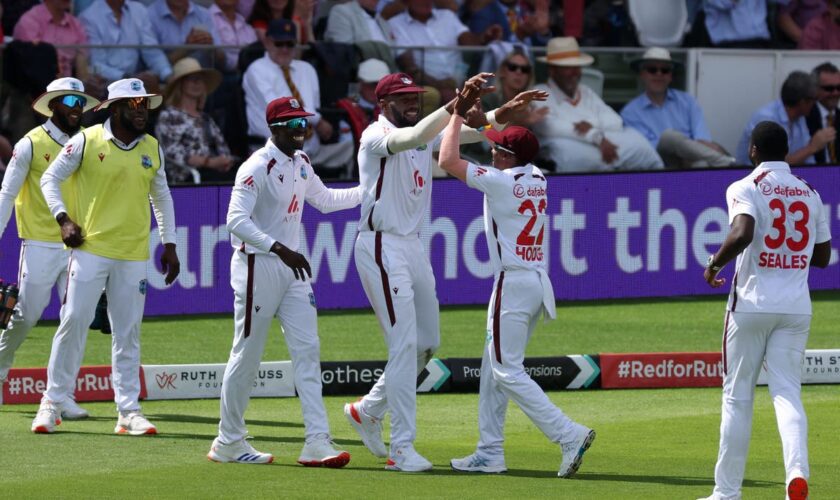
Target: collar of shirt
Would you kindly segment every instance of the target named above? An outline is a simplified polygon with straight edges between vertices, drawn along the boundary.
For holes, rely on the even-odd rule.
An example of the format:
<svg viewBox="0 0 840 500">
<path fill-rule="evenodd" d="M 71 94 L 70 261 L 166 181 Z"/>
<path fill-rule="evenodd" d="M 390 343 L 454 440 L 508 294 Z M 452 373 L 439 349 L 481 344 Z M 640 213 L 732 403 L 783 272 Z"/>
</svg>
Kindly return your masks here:
<svg viewBox="0 0 840 500">
<path fill-rule="evenodd" d="M 430 22 L 435 20 L 440 15 L 436 13 L 438 9 L 433 8 L 430 17 L 425 21 L 421 21 L 413 17 L 409 11 L 406 11 L 407 24 L 411 24 L 415 23 L 417 24 L 426 25 Z"/>
<path fill-rule="evenodd" d="M 757 173 L 763 170 L 778 170 L 783 171 L 790 172 L 790 166 L 786 162 L 782 161 L 769 161 L 760 163 L 753 171 L 753 173 Z"/>
<path fill-rule="evenodd" d="M 104 132 L 103 137 L 106 140 L 111 140 L 118 146 L 122 149 L 128 150 L 133 148 L 146 134 L 142 134 L 132 141 L 131 143 L 127 144 L 124 143 L 114 136 L 111 126 L 110 122 L 110 118 L 108 118 L 103 125 Z"/>
<path fill-rule="evenodd" d="M 650 99 L 649 95 L 646 92 L 642 94 L 642 99 L 644 107 L 655 107 L 660 108 L 664 106 L 664 101 L 661 106 L 655 103 Z M 668 88 L 666 92 L 665 102 L 670 101 L 676 100 L 676 95 L 672 88 Z"/>
<path fill-rule="evenodd" d="M 554 81 L 553 79 L 549 78 L 548 83 L 551 90 L 550 94 L 557 96 L 556 99 L 558 103 L 568 102 L 571 106 L 576 106 L 580 103 L 582 96 L 581 91 L 579 86 L 575 92 L 575 96 L 571 98 L 562 90 L 559 87 Z"/>
<path fill-rule="evenodd" d="M 822 103 L 818 102 L 816 104 L 817 108 L 819 111 L 821 119 L 821 124 L 825 125 L 826 119 L 828 115 L 829 111 Z M 836 109 L 835 112 L 836 114 Z"/>
<path fill-rule="evenodd" d="M 393 124 L 385 117 L 384 113 L 380 113 L 380 114 L 377 121 L 381 124 L 384 128 L 394 130 L 400 128 Z"/>
<path fill-rule="evenodd" d="M 165 0 L 159 0 L 161 13 L 165 17 L 169 17 L 181 23 L 183 20 L 179 21 L 176 19 L 171 9 Z M 189 1 L 187 11 L 184 17 L 184 20 L 191 15 L 195 11 L 195 7 L 192 1 Z"/>
<path fill-rule="evenodd" d="M 57 142 L 62 145 L 66 144 L 66 142 L 72 137 L 59 129 L 50 117 L 43 125 L 43 127 L 50 137 Z"/>
<path fill-rule="evenodd" d="M 208 10 L 212 16 L 221 18 L 225 23 L 230 24 L 230 20 L 224 12 L 220 9 L 216 3 L 213 3 L 208 9 Z M 240 25 L 245 24 L 245 18 L 239 13 L 235 11 L 235 16 L 234 20 L 232 24 L 236 29 L 240 29 Z"/>
<path fill-rule="evenodd" d="M 299 156 L 300 150 L 296 150 L 292 158 L 287 155 L 274 144 L 273 140 L 269 138 L 266 143 L 266 147 L 270 157 L 278 161 L 279 164 L 284 165 L 289 163 L 294 164 L 295 159 Z"/>
<path fill-rule="evenodd" d="M 103 14 L 107 17 L 107 19 L 117 26 L 126 25 L 123 21 L 130 15 L 129 3 L 128 1 L 124 2 L 120 9 L 121 11 L 121 18 L 119 24 L 117 20 L 112 8 L 104 1 L 99 4 L 100 8 L 100 15 Z M 93 9 L 98 5 L 95 3 L 88 8 Z M 92 19 L 100 17 L 98 16 L 91 16 Z M 91 14 L 94 14 L 93 10 Z"/>
<path fill-rule="evenodd" d="M 70 22 L 69 15 L 67 12 L 63 12 L 62 16 L 58 23 L 55 23 L 52 14 L 44 4 L 40 4 L 34 8 L 39 9 L 33 13 L 38 14 L 38 18 L 40 21 L 52 24 L 56 24 L 59 26 L 68 26 Z"/>
<path fill-rule="evenodd" d="M 777 99 L 773 104 L 773 111 L 776 117 L 778 122 L 782 125 L 789 131 L 792 125 L 792 124 L 784 105 L 781 99 Z"/>
</svg>

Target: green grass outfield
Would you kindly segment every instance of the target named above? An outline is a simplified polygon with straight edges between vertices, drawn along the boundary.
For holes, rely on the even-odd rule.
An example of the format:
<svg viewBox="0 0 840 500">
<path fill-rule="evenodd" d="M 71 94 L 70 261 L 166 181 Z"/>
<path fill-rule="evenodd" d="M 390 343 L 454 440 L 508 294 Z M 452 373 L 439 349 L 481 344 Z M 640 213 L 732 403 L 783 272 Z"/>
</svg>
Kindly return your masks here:
<svg viewBox="0 0 840 500">
<path fill-rule="evenodd" d="M 352 462 L 342 470 L 308 469 L 294 463 L 302 445 L 302 422 L 297 399 L 254 399 L 247 415 L 255 446 L 278 457 L 270 467 L 211 463 L 204 456 L 217 430 L 218 400 L 144 402 L 144 411 L 162 433 L 155 437 L 114 436 L 115 413 L 112 403 L 85 403 L 93 418 L 82 422 L 64 422 L 53 436 L 35 435 L 28 431 L 36 405 L 0 406 L 0 498 L 279 498 L 389 498 L 398 497 L 503 498 L 561 497 L 570 498 L 694 498 L 711 493 L 718 440 L 720 389 L 556 391 L 549 395 L 569 416 L 598 430 L 598 437 L 574 479 L 562 480 L 555 477 L 561 455 L 513 404 L 508 412 L 506 454 L 509 473 L 497 476 L 458 475 L 448 468 L 448 459 L 471 453 L 477 438 L 477 395 L 419 395 L 417 449 L 436 464 L 434 472 L 414 475 L 383 471 L 383 461 L 370 455 L 344 420 L 340 409 L 347 398 L 325 398 L 336 442 L 352 454 Z M 686 299 L 559 304 L 559 321 L 540 325 L 529 347 L 528 356 L 613 352 L 718 351 L 725 301 L 720 297 Z M 231 340 L 232 320 L 228 315 L 146 320 L 143 330 L 143 362 L 148 364 L 225 363 Z M 814 499 L 840 496 L 838 433 L 840 426 L 840 386 L 812 386 L 802 389 L 810 427 L 811 488 Z M 784 473 L 774 415 L 766 389 L 759 387 L 743 498 L 783 498 Z M 320 314 L 323 360 L 385 359 L 385 349 L 373 315 L 365 311 Z M 438 357 L 480 357 L 484 336 L 485 308 L 448 308 L 442 311 L 442 344 Z M 840 348 L 840 292 L 817 293 L 809 348 Z M 55 322 L 35 329 L 17 355 L 17 367 L 45 366 Z M 85 360 L 86 364 L 109 364 L 109 337 L 91 331 Z M 289 359 L 278 327 L 266 349 L 265 361 Z"/>
</svg>

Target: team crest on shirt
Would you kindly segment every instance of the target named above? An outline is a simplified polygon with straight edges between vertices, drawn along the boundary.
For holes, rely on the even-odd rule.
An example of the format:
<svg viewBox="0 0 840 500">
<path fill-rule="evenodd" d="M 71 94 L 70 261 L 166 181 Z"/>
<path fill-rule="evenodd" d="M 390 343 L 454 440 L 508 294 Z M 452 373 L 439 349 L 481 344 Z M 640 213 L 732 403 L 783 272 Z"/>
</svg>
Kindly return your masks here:
<svg viewBox="0 0 840 500">
<path fill-rule="evenodd" d="M 51 155 L 49 153 L 45 153 L 44 156 L 45 161 L 48 162 L 49 162 Z"/>
<path fill-rule="evenodd" d="M 306 167 L 302 165 L 300 169 L 300 175 L 302 179 L 306 180 L 307 178 L 307 173 L 305 168 Z"/>
<path fill-rule="evenodd" d="M 147 155 L 143 154 L 141 157 L 141 164 L 144 169 L 148 169 L 152 167 L 152 162 L 151 158 Z"/>
<path fill-rule="evenodd" d="M 145 295 L 147 290 L 147 281 L 148 280 L 144 279 L 139 281 L 139 292 L 143 295 Z"/>
<path fill-rule="evenodd" d="M 312 307 L 316 307 L 316 303 L 314 293 L 312 292 L 311 291 L 308 295 L 310 304 Z"/>
<path fill-rule="evenodd" d="M 101 163 L 104 160 L 105 154 L 100 152 L 98 155 L 98 157 Z"/>
</svg>

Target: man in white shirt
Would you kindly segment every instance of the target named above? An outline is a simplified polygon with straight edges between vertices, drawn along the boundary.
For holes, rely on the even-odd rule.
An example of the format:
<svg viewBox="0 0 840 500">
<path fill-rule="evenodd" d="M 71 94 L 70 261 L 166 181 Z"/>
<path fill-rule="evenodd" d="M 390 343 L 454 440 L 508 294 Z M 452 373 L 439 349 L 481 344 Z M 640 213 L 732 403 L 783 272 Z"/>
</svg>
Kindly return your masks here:
<svg viewBox="0 0 840 500">
<path fill-rule="evenodd" d="M 55 80 L 48 85 L 46 91 L 33 102 L 32 108 L 49 119 L 43 124 L 30 131 L 16 144 L 0 190 L 0 236 L 4 232 L 14 207 L 18 234 L 22 241 L 20 256 L 18 310 L 11 326 L 0 334 L 0 404 L 2 404 L 2 387 L 13 364 L 15 353 L 40 318 L 49 301 L 52 288 L 56 287 L 59 297 L 64 297 L 67 278 L 67 265 L 69 254 L 61 240 L 61 231 L 56 227 L 40 188 L 40 179 L 52 159 L 57 157 L 68 140 L 80 130 L 82 114 L 94 108 L 100 101 L 84 93 L 84 85 L 80 80 L 68 77 Z M 71 395 L 60 408 L 61 417 L 67 420 L 86 418 L 89 414 L 77 405 Z M 63 184 L 62 189 L 69 193 L 73 186 L 72 182 Z"/>
<path fill-rule="evenodd" d="M 589 54 L 581 53 L 576 40 L 571 37 L 554 38 L 548 43 L 547 56 L 538 59 L 549 65 L 549 81 L 534 88 L 549 92 L 549 98 L 545 105 L 550 111 L 546 117 L 534 125 L 534 131 L 556 165 L 556 172 L 577 172 L 640 169 L 664 169 L 662 160 L 647 140 L 637 131 L 630 127 L 624 127 L 621 117 L 593 91 L 584 85 L 580 85 L 581 67 L 591 65 L 594 60 Z"/>
<path fill-rule="evenodd" d="M 270 101 L 281 96 L 293 96 L 309 112 L 313 113 L 312 129 L 307 132 L 307 139 L 303 149 L 310 158 L 313 164 L 329 167 L 341 167 L 352 161 L 353 147 L 352 141 L 346 141 L 329 144 L 322 144 L 333 136 L 334 129 L 330 122 L 322 118 L 318 110 L 321 106 L 319 79 L 315 69 L 310 63 L 294 58 L 297 35 L 297 28 L 291 20 L 277 19 L 270 22 L 264 42 L 266 52 L 265 56 L 252 63 L 244 73 L 242 85 L 245 96 L 246 112 L 248 123 L 248 136 L 266 139 L 271 136 L 269 128 L 264 119 L 265 110 Z"/>
<path fill-rule="evenodd" d="M 831 255 L 829 217 L 818 193 L 804 180 L 792 174 L 785 158 L 788 154 L 788 139 L 785 129 L 773 121 L 759 122 L 750 135 L 749 156 L 756 168 L 746 177 L 730 185 L 726 193 L 731 228 L 721 248 L 709 260 L 703 277 L 714 288 L 722 287 L 726 280 L 717 275 L 727 263 L 737 258 L 724 326 L 723 353 L 724 374 L 720 447 L 715 473 L 715 487 L 710 499 L 719 500 L 740 498 L 751 431 L 752 409 L 756 381 L 763 363 L 767 369 L 769 391 L 774 404 L 786 471 L 787 499 L 803 500 L 808 497 L 809 466 L 807 444 L 807 420 L 801 400 L 801 375 L 803 358 L 809 333 L 812 310 L 807 280 L 810 266 L 827 267 Z"/>
<path fill-rule="evenodd" d="M 513 399 L 534 424 L 553 442 L 561 445 L 562 459 L 558 475 L 566 479 L 577 472 L 585 452 L 594 440 L 596 432 L 573 421 L 555 406 L 524 368 L 525 349 L 540 317 L 555 318 L 555 298 L 544 260 L 544 235 L 548 200 L 546 180 L 539 168 L 530 163 L 539 152 L 539 143 L 533 133 L 523 127 L 511 126 L 502 132 L 488 131 L 486 136 L 494 143 L 492 166 L 479 166 L 460 159 L 458 137 L 466 110 L 478 100 L 479 88 L 465 88 L 455 103 L 456 111 L 443 135 L 440 156 L 441 168 L 484 194 L 484 221 L 489 253 L 495 277 L 487 318 L 487 339 L 482 360 L 479 403 L 479 440 L 475 453 L 449 462 L 454 470 L 465 472 L 499 473 L 507 471 L 503 449 L 505 416 L 509 399 Z M 548 97 L 543 91 L 531 91 L 540 101 Z"/>
<path fill-rule="evenodd" d="M 390 25 L 376 10 L 378 0 L 352 0 L 334 6 L 330 11 L 324 37 L 326 41 L 351 44 L 370 41 L 380 42 L 390 45 L 394 43 L 394 36 Z"/>
<path fill-rule="evenodd" d="M 231 197 L 227 218 L 227 225 L 234 250 L 231 263 L 231 285 L 234 290 L 235 337 L 222 383 L 221 416 L 218 436 L 213 443 L 207 457 L 216 462 L 271 463 L 273 455 L 255 450 L 245 439 L 248 434 L 244 418 L 270 325 L 274 316 L 280 320 L 294 368 L 294 382 L 301 403 L 305 429 L 305 444 L 297 462 L 305 466 L 340 468 L 350 462 L 350 453 L 336 450 L 331 440 L 326 411 L 323 402 L 315 298 L 306 276 L 312 277 L 310 267 L 304 256 L 298 253 L 303 207 L 305 201 L 324 213 L 356 207 L 361 201 L 361 189 L 327 189 L 315 173 L 307 155 L 302 151 L 309 119 L 313 114 L 305 111 L 295 98 L 284 97 L 271 101 L 264 113 L 273 136 L 239 168 Z"/>
</svg>

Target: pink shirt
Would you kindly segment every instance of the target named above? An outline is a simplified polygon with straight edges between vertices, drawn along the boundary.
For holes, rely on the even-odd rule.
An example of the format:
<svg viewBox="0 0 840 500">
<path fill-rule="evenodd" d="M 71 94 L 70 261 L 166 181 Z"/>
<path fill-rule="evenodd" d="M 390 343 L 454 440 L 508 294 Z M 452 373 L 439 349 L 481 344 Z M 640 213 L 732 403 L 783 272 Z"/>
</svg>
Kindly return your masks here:
<svg viewBox="0 0 840 500">
<path fill-rule="evenodd" d="M 243 16 L 237 13 L 233 23 L 232 24 L 215 3 L 208 9 L 211 15 L 218 35 L 217 45 L 242 47 L 250 44 L 256 41 L 257 37 L 253 27 L 246 22 Z M 236 69 L 238 60 L 239 50 L 235 49 L 226 49 L 226 53 L 225 66 L 227 70 L 232 71 Z"/>
<path fill-rule="evenodd" d="M 840 50 L 840 27 L 831 18 L 827 11 L 821 15 L 811 20 L 804 29 L 802 37 L 799 43 L 799 49 L 808 50 Z"/>
<path fill-rule="evenodd" d="M 80 45 L 87 44 L 87 35 L 82 25 L 78 19 L 69 13 L 65 13 L 61 21 L 55 24 L 51 14 L 45 5 L 40 4 L 33 7 L 22 16 L 14 27 L 13 38 L 24 41 L 36 42 L 41 41 L 56 45 L 68 45 L 73 44 Z M 75 56 L 80 49 L 64 48 L 66 49 L 57 49 L 59 62 L 59 76 L 73 76 L 73 65 Z"/>
</svg>

